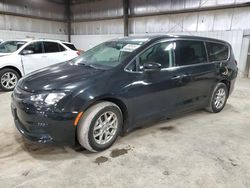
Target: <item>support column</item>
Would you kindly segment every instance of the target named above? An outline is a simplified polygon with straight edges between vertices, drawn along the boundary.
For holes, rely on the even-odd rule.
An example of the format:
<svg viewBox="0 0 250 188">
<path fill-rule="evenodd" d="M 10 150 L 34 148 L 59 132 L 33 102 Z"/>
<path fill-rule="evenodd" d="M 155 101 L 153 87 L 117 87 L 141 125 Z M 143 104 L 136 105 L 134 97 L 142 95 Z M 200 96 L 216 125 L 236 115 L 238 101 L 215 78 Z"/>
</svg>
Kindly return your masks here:
<svg viewBox="0 0 250 188">
<path fill-rule="evenodd" d="M 71 42 L 71 8 L 70 10 L 71 5 L 70 0 L 67 0 L 66 8 L 67 16 L 67 30 L 68 42 Z"/>
<path fill-rule="evenodd" d="M 129 17 L 128 19 L 129 13 L 129 0 L 123 0 L 123 14 L 124 30 L 124 36 L 128 36 L 129 34 Z"/>
</svg>

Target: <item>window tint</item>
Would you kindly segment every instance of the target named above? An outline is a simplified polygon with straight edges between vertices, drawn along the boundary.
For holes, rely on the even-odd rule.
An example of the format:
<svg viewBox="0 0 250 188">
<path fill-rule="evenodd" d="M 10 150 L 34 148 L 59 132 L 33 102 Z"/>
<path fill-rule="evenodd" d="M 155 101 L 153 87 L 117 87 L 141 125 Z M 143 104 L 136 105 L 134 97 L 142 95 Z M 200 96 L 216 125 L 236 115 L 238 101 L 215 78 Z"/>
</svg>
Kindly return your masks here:
<svg viewBox="0 0 250 188">
<path fill-rule="evenodd" d="M 176 48 L 175 52 L 176 56 L 176 65 L 178 66 L 195 64 L 202 63 L 206 62 L 206 53 L 205 49 L 204 42 L 200 41 L 186 41 L 182 40 L 184 41 L 177 41 L 176 44 Z"/>
<path fill-rule="evenodd" d="M 60 50 L 61 52 L 67 50 L 60 44 L 58 44 L 59 48 L 59 52 Z"/>
<path fill-rule="evenodd" d="M 226 60 L 228 58 L 229 50 L 227 45 L 217 43 L 207 42 L 206 44 L 208 53 L 208 57 L 210 62 L 215 61 L 219 61 Z"/>
<path fill-rule="evenodd" d="M 54 42 L 44 42 L 44 45 L 45 53 L 51 53 L 60 52 L 61 50 L 60 51 L 58 43 Z"/>
<path fill-rule="evenodd" d="M 135 59 L 134 61 L 127 66 L 126 69 L 127 70 L 131 72 L 134 72 L 139 71 L 139 68 L 137 68 L 137 64 Z"/>
<path fill-rule="evenodd" d="M 36 54 L 43 53 L 43 46 L 42 42 L 35 42 L 31 44 L 29 44 L 26 48 L 25 46 L 24 50 L 30 50 L 34 52 L 33 54 Z"/>
<path fill-rule="evenodd" d="M 166 42 L 162 43 L 159 43 L 148 49 L 143 53 L 140 55 L 139 60 L 139 71 L 141 71 L 143 67 L 143 64 L 152 62 L 161 64 L 162 68 L 167 68 L 172 67 L 173 63 L 173 53 L 174 43 Z"/>
<path fill-rule="evenodd" d="M 72 50 L 77 51 L 76 47 L 72 44 L 68 43 L 62 43 Z"/>
</svg>

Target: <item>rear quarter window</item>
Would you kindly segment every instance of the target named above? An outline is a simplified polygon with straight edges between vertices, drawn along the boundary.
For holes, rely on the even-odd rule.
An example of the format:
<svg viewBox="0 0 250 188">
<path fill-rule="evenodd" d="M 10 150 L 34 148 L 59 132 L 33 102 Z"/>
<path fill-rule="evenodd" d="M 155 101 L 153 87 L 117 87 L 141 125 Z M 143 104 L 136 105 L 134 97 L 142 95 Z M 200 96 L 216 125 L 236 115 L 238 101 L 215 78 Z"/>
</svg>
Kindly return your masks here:
<svg viewBox="0 0 250 188">
<path fill-rule="evenodd" d="M 77 51 L 76 47 L 72 44 L 68 43 L 63 43 L 63 44 L 72 50 Z"/>
<path fill-rule="evenodd" d="M 229 55 L 229 49 L 228 45 L 219 43 L 211 42 L 206 42 L 207 52 L 208 50 L 208 56 L 209 62 L 218 61 L 220 61 L 227 60 Z"/>
<path fill-rule="evenodd" d="M 63 51 L 63 49 L 61 49 L 60 46 L 62 47 L 63 48 L 61 45 L 59 46 L 59 44 L 55 42 L 44 42 L 44 47 L 45 53 L 54 53 Z"/>
</svg>

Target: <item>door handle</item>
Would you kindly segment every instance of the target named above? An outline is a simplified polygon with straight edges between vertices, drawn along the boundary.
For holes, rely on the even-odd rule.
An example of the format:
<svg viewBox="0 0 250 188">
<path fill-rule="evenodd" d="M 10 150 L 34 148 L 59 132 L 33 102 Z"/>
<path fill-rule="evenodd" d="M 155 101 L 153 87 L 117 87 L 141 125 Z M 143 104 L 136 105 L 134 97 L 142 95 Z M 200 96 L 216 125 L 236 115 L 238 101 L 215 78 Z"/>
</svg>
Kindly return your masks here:
<svg viewBox="0 0 250 188">
<path fill-rule="evenodd" d="M 183 75 L 177 75 L 179 76 L 174 76 L 173 79 L 179 80 L 183 78 Z"/>
<path fill-rule="evenodd" d="M 191 78 L 190 74 L 182 74 L 180 75 L 176 75 L 172 78 L 175 80 L 176 80 L 181 83 L 186 82 L 188 82 Z"/>
<path fill-rule="evenodd" d="M 177 79 L 182 79 L 190 76 L 186 74 L 180 74 L 182 75 L 177 75 L 172 78 Z"/>
<path fill-rule="evenodd" d="M 45 58 L 48 57 L 44 55 L 40 57 Z"/>
</svg>

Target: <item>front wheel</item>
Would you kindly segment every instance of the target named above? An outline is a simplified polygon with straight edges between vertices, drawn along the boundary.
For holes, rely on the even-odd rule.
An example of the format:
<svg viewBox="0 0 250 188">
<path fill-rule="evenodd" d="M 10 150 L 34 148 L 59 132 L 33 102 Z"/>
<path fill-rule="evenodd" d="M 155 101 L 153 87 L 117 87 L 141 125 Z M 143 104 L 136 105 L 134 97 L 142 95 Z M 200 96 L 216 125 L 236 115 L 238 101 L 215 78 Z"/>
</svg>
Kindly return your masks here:
<svg viewBox="0 0 250 188">
<path fill-rule="evenodd" d="M 104 150 L 110 147 L 115 141 L 119 135 L 123 124 L 122 113 L 120 109 L 116 104 L 109 102 L 101 102 L 94 105 L 87 110 L 83 115 L 78 125 L 77 130 L 77 137 L 79 142 L 81 146 L 90 151 L 95 152 Z"/>
<path fill-rule="evenodd" d="M 4 91 L 12 91 L 15 87 L 17 83 L 20 78 L 20 76 L 15 70 L 7 68 L 3 68 L 5 69 L 0 70 L 0 89 Z"/>
<path fill-rule="evenodd" d="M 215 88 L 213 92 L 212 96 L 210 100 L 209 106 L 206 109 L 210 112 L 217 113 L 221 111 L 224 107 L 227 101 L 228 95 L 228 90 L 227 86 L 223 83 L 218 83 Z"/>
</svg>

